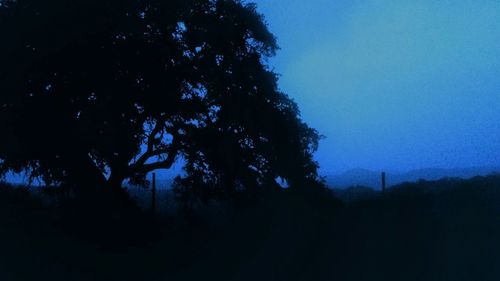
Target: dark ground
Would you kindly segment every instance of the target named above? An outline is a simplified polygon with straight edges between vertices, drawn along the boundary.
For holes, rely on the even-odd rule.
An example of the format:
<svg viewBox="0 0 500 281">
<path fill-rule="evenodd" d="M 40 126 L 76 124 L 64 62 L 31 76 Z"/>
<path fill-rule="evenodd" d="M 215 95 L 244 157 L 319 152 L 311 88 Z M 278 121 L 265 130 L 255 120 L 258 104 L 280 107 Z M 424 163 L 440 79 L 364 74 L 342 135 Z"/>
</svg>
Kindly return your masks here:
<svg viewBox="0 0 500 281">
<path fill-rule="evenodd" d="M 260 203 L 236 209 L 212 208 L 188 216 L 168 215 L 157 217 L 137 209 L 109 203 L 109 199 L 80 199 L 58 207 L 46 206 L 22 188 L 0 187 L 0 280 L 66 280 L 255 280 L 500 280 L 500 177 L 493 176 L 468 180 L 446 180 L 402 185 L 389 191 L 385 195 L 377 194 L 343 205 L 324 191 L 292 191 L 274 192 L 264 195 Z"/>
</svg>

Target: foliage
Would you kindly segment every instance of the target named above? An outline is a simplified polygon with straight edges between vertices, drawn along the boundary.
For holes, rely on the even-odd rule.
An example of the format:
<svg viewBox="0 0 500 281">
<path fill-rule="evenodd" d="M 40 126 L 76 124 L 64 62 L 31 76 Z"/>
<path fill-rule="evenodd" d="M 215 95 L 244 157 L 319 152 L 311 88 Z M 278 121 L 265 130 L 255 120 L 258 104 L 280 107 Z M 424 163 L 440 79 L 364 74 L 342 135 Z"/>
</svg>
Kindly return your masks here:
<svg viewBox="0 0 500 281">
<path fill-rule="evenodd" d="M 297 105 L 278 89 L 278 76 L 266 66 L 266 60 L 277 51 L 276 41 L 253 4 L 246 4 L 237 0 L 52 0 L 46 1 L 20 0 L 2 2 L 0 9 L 0 35 L 3 39 L 0 45 L 0 129 L 4 137 L 0 141 L 0 173 L 27 170 L 32 177 L 40 177 L 47 183 L 120 187 L 125 178 L 141 183 L 148 172 L 159 169 L 169 169 L 176 160 L 185 159 L 187 178 L 180 182 L 185 184 L 197 181 L 231 192 L 274 184 L 277 177 L 285 178 L 292 187 L 318 181 L 312 154 L 317 148 L 319 135 L 301 120 Z"/>
</svg>

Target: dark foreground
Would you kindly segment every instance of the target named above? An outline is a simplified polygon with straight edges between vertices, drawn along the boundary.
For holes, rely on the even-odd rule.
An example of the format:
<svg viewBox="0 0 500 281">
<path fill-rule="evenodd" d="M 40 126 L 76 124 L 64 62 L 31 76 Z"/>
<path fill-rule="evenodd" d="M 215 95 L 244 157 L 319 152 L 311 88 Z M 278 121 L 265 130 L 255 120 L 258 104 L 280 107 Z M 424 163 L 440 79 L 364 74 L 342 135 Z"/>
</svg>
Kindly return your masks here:
<svg viewBox="0 0 500 281">
<path fill-rule="evenodd" d="M 259 203 L 236 208 L 212 208 L 188 216 L 182 215 L 156 217 L 133 208 L 99 203 L 94 200 L 80 200 L 57 208 L 45 206 L 22 190 L 5 187 L 0 188 L 0 280 L 66 280 L 263 280 L 500 280 L 500 177 L 492 176 L 464 181 L 423 182 L 398 187 L 384 195 L 378 194 L 344 205 L 323 191 L 285 191 L 266 194 Z"/>
</svg>

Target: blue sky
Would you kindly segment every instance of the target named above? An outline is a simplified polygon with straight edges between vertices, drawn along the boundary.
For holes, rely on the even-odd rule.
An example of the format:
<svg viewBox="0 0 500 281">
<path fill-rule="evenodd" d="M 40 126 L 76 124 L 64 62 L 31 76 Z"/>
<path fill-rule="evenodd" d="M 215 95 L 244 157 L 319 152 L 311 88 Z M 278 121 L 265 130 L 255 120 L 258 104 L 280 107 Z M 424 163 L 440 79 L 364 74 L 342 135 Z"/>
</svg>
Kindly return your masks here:
<svg viewBox="0 0 500 281">
<path fill-rule="evenodd" d="M 258 10 L 265 15 L 271 31 L 277 36 L 281 51 L 269 62 L 281 76 L 280 87 L 299 103 L 304 120 L 325 135 L 317 155 L 323 173 L 340 172 L 353 168 L 365 168 L 377 170 L 406 170 L 430 167 L 452 168 L 500 164 L 500 1 L 494 0 L 316 0 L 312 1 L 292 0 L 257 0 Z"/>
<path fill-rule="evenodd" d="M 322 174 L 338 173 L 355 168 L 402 171 L 429 167 L 452 168 L 478 166 L 500 166 L 500 0 L 253 0 L 265 16 L 271 30 L 277 37 L 282 50 L 269 62 L 281 76 L 280 87 L 299 104 L 304 120 L 326 137 L 322 142 L 316 157 L 320 164 Z M 164 174 L 171 175 L 179 172 L 182 164 L 178 163 L 174 169 Z"/>
</svg>

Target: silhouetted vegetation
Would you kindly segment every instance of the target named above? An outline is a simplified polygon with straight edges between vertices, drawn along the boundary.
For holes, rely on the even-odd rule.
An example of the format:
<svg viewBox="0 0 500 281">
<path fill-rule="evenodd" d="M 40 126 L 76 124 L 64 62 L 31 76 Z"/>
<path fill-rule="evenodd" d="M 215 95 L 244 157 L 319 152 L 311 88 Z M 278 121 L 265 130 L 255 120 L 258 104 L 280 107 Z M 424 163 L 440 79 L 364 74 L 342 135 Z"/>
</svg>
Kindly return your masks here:
<svg viewBox="0 0 500 281">
<path fill-rule="evenodd" d="M 0 191 L 0 218 L 1 228 L 0 279 L 5 280 L 197 280 L 201 278 L 223 280 L 254 280 L 259 278 L 279 280 L 496 280 L 500 277 L 499 236 L 500 176 L 492 176 L 463 180 L 446 179 L 442 181 L 409 183 L 387 191 L 385 195 L 378 193 L 372 197 L 344 204 L 335 199 L 329 191 L 324 189 L 305 189 L 269 190 L 259 196 L 259 200 L 247 204 L 227 205 L 195 211 L 188 216 L 168 216 L 152 219 L 134 208 L 94 219 L 73 221 L 82 214 L 68 212 L 72 206 L 46 206 L 22 188 L 2 187 Z M 107 233 L 115 236 L 80 234 L 85 230 L 91 233 Z"/>
<path fill-rule="evenodd" d="M 285 178 L 291 186 L 304 186 L 318 182 L 317 165 L 311 158 L 318 145 L 318 134 L 301 121 L 297 105 L 277 88 L 277 76 L 264 63 L 277 49 L 276 41 L 253 5 L 234 0 L 181 0 L 159 1 L 116 0 L 104 1 L 91 0 L 63 1 L 16 0 L 1 1 L 0 12 L 0 93 L 0 132 L 0 175 L 10 171 L 27 173 L 33 178 L 40 178 L 49 185 L 91 188 L 106 186 L 119 191 L 125 179 L 144 185 L 146 173 L 159 169 L 169 169 L 178 158 L 184 160 L 186 176 L 177 180 L 178 186 L 190 191 L 184 195 L 196 194 L 230 198 L 237 192 L 276 186 L 275 178 Z M 204 188 L 200 193 L 189 189 Z"/>
<path fill-rule="evenodd" d="M 10 172 L 26 173 L 32 179 L 41 179 L 46 186 L 30 188 L 0 183 L 0 280 L 221 280 L 498 280 L 500 276 L 500 176 L 479 177 L 468 180 L 447 179 L 431 182 L 404 183 L 382 193 L 360 187 L 334 192 L 326 188 L 317 173 L 318 164 L 312 159 L 321 136 L 300 119 L 299 106 L 278 89 L 277 76 L 265 63 L 279 47 L 255 6 L 239 0 L 0 0 L 0 177 Z M 184 175 L 175 179 L 174 188 L 178 202 L 173 212 L 151 213 L 125 192 L 123 181 L 145 186 L 147 172 L 170 168 L 177 159 L 185 162 Z M 290 188 L 279 186 L 282 178 Z"/>
</svg>

